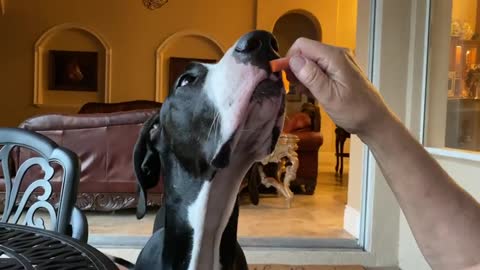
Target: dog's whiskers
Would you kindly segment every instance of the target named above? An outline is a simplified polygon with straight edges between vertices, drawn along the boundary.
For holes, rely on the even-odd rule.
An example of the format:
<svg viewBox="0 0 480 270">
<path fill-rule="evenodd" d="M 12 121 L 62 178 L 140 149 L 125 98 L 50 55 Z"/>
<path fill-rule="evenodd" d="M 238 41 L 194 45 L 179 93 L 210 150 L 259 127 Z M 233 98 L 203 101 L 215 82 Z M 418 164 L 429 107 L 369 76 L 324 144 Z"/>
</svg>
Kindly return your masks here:
<svg viewBox="0 0 480 270">
<path fill-rule="evenodd" d="M 213 120 L 215 120 L 215 125 L 214 129 L 215 135 L 215 140 L 218 140 L 218 136 L 219 134 L 218 129 L 220 125 L 219 124 L 219 112 L 217 112 L 217 117 Z"/>
<path fill-rule="evenodd" d="M 207 137 L 207 142 L 209 138 L 213 128 L 214 130 L 215 128 L 214 133 L 216 130 L 216 123 L 219 116 L 219 112 L 216 112 L 216 113 L 209 129 L 209 131 Z"/>
</svg>

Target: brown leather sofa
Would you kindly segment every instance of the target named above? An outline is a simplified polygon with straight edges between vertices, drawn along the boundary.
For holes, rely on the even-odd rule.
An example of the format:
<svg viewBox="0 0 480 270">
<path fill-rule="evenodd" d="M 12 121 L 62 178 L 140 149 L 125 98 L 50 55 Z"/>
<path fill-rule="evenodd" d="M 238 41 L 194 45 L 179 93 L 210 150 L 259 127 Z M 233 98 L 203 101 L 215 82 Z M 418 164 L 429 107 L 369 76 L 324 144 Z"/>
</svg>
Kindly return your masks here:
<svg viewBox="0 0 480 270">
<path fill-rule="evenodd" d="M 149 117 L 157 112 L 158 108 L 105 113 L 65 114 L 49 114 L 32 117 L 20 124 L 21 128 L 32 130 L 47 136 L 59 144 L 75 152 L 79 156 L 81 167 L 80 184 L 78 188 L 77 205 L 80 209 L 86 210 L 109 211 L 136 207 L 136 194 L 137 182 L 133 168 L 132 153 L 142 125 Z M 163 197 L 163 182 L 161 178 L 159 184 L 153 189 L 149 190 L 148 205 L 160 205 Z M 16 166 L 28 157 L 28 153 L 19 153 L 14 162 Z M 32 171 L 32 176 L 25 179 L 35 179 L 34 175 L 41 172 Z M 4 187 L 0 179 L 0 195 Z M 58 184 L 54 185 L 54 190 L 60 188 Z"/>
<path fill-rule="evenodd" d="M 321 115 L 318 107 L 310 103 L 304 103 L 302 106 L 301 111 L 286 118 L 284 126 L 283 132 L 293 134 L 299 137 L 298 147 L 297 152 L 299 160 L 299 167 L 297 170 L 296 180 L 290 184 L 293 190 L 302 185 L 305 189 L 304 193 L 310 195 L 314 193 L 317 184 L 318 166 L 318 152 L 323 143 L 323 136 L 321 133 Z"/>
</svg>

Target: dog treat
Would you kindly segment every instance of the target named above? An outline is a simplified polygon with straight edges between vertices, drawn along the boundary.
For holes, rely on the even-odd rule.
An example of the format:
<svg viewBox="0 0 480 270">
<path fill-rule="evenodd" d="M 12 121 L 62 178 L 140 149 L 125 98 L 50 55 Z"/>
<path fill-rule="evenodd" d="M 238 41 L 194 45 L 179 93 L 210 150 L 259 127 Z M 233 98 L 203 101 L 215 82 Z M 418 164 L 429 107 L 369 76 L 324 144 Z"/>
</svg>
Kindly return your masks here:
<svg viewBox="0 0 480 270">
<path fill-rule="evenodd" d="M 273 60 L 270 61 L 270 65 L 272 72 L 277 72 L 288 69 L 289 67 L 289 57 L 282 57 L 284 58 L 280 58 Z"/>
<path fill-rule="evenodd" d="M 283 70 L 282 69 L 281 73 L 283 85 L 286 92 L 288 95 L 290 88 L 290 84 L 287 78 L 286 72 Z"/>
<path fill-rule="evenodd" d="M 280 58 L 273 60 L 271 60 L 270 63 L 271 71 L 274 72 L 281 72 L 282 81 L 286 92 L 288 95 L 289 89 L 290 89 L 285 70 L 289 69 L 289 57 L 282 57 L 284 58 Z"/>
</svg>

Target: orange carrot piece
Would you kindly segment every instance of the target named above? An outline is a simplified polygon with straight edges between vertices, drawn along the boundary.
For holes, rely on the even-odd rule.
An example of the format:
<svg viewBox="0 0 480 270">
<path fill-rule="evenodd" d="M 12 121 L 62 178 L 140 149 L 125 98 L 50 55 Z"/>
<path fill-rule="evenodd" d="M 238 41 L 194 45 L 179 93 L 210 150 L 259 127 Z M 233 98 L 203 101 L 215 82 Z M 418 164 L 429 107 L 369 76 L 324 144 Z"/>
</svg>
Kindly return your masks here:
<svg viewBox="0 0 480 270">
<path fill-rule="evenodd" d="M 274 72 L 278 72 L 282 70 L 285 70 L 289 68 L 289 57 L 282 57 L 284 58 L 280 58 L 273 60 L 271 60 L 270 63 L 271 71 Z"/>
<path fill-rule="evenodd" d="M 287 94 L 289 93 L 290 87 L 290 83 L 287 78 L 286 72 L 282 70 L 281 73 L 282 80 L 284 88 Z"/>
</svg>

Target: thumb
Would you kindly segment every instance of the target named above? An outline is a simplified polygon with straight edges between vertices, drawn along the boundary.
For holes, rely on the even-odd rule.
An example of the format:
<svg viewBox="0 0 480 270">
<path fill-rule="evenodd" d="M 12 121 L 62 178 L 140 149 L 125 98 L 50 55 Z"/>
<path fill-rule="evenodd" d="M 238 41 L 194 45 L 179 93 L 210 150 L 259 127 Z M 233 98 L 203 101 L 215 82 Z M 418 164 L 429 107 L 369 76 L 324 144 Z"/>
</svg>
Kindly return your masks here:
<svg viewBox="0 0 480 270">
<path fill-rule="evenodd" d="M 289 62 L 290 70 L 295 76 L 301 84 L 308 88 L 317 99 L 321 99 L 322 92 L 326 92 L 329 90 L 324 88 L 328 86 L 329 80 L 328 76 L 322 71 L 318 65 L 309 59 L 302 56 L 292 56 Z"/>
</svg>

